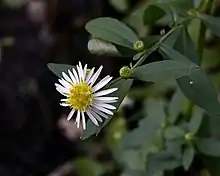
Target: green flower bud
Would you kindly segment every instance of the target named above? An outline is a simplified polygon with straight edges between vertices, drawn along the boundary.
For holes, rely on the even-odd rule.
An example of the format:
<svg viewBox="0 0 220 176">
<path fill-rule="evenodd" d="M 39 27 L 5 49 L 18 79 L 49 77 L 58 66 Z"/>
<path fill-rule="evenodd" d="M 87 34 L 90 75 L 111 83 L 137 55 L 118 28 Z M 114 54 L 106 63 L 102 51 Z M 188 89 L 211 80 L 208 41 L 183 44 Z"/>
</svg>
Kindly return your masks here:
<svg viewBox="0 0 220 176">
<path fill-rule="evenodd" d="M 144 42 L 142 41 L 138 41 L 134 43 L 133 48 L 138 51 L 140 52 L 143 51 L 145 46 L 144 47 Z"/>
<path fill-rule="evenodd" d="M 122 138 L 122 133 L 120 132 L 114 132 L 113 137 L 115 140 L 118 140 Z"/>
<path fill-rule="evenodd" d="M 192 9 L 188 11 L 188 15 L 194 18 L 198 16 L 198 11 L 196 9 Z"/>
<path fill-rule="evenodd" d="M 121 68 L 119 72 L 121 77 L 126 79 L 131 77 L 133 74 L 133 70 L 127 66 L 125 66 Z"/>
<path fill-rule="evenodd" d="M 195 136 L 193 133 L 189 133 L 185 134 L 185 137 L 184 137 L 186 141 L 190 142 L 195 140 L 196 137 Z"/>
</svg>

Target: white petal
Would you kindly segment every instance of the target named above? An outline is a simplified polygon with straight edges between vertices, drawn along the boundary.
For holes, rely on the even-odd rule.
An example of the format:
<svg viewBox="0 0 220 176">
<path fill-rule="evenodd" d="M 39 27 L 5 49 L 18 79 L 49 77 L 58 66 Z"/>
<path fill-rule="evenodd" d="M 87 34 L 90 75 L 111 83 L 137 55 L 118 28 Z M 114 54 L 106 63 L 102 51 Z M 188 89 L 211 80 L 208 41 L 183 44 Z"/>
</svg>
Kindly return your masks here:
<svg viewBox="0 0 220 176">
<path fill-rule="evenodd" d="M 80 126 L 80 111 L 78 109 L 77 114 L 77 116 L 75 122 L 76 120 L 77 128 L 81 127 Z"/>
<path fill-rule="evenodd" d="M 79 82 L 79 77 L 75 69 L 73 68 L 72 67 L 72 71 L 74 75 L 77 82 L 78 84 Z"/>
<path fill-rule="evenodd" d="M 95 92 L 103 87 L 111 81 L 112 77 L 108 76 L 107 76 L 104 78 L 98 83 L 93 87 L 93 92 Z"/>
<path fill-rule="evenodd" d="M 117 100 L 119 98 L 117 97 L 94 97 L 94 100 L 106 101 L 113 100 Z"/>
<path fill-rule="evenodd" d="M 71 83 L 72 82 L 68 75 L 64 72 L 62 72 L 62 74 L 65 80 Z"/>
<path fill-rule="evenodd" d="M 69 107 L 70 105 L 66 103 L 60 103 L 60 105 L 65 107 Z"/>
<path fill-rule="evenodd" d="M 113 88 L 105 90 L 104 90 L 96 93 L 92 95 L 95 97 L 97 97 L 109 94 L 114 92 L 119 89 L 117 88 Z"/>
<path fill-rule="evenodd" d="M 84 131 L 86 128 L 85 116 L 83 111 L 81 111 L 82 119 L 82 123 Z"/>
<path fill-rule="evenodd" d="M 94 72 L 94 69 L 96 68 L 93 67 L 88 74 L 87 78 L 86 79 L 86 83 L 88 83 Z"/>
<path fill-rule="evenodd" d="M 70 70 L 68 70 L 68 72 L 73 83 L 76 84 L 77 83 L 75 77 L 74 76 Z"/>
<path fill-rule="evenodd" d="M 113 112 L 105 108 L 98 106 L 94 106 L 94 108 L 96 108 L 98 110 L 110 115 L 113 115 Z"/>
<path fill-rule="evenodd" d="M 56 89 L 57 91 L 64 96 L 68 96 L 66 94 L 61 91 L 57 88 Z"/>
<path fill-rule="evenodd" d="M 85 81 L 87 69 L 87 63 L 84 67 L 83 72 L 83 76 L 84 74 L 83 80 Z"/>
<path fill-rule="evenodd" d="M 94 101 L 93 105 L 96 107 L 97 106 L 106 108 L 111 110 L 115 110 L 117 108 L 113 106 L 108 104 L 102 103 L 95 103 Z"/>
<path fill-rule="evenodd" d="M 82 79 L 84 82 L 85 75 L 84 74 L 84 70 L 83 70 L 81 62 L 79 62 L 79 67 L 81 74 Z"/>
<path fill-rule="evenodd" d="M 70 83 L 66 81 L 63 79 L 58 79 L 58 80 L 61 84 L 62 86 L 68 89 L 72 87 L 71 86 Z"/>
<path fill-rule="evenodd" d="M 68 89 L 64 87 L 59 84 L 55 83 L 56 88 L 61 91 L 64 92 L 68 92 Z"/>
<path fill-rule="evenodd" d="M 71 119 L 75 111 L 76 110 L 72 109 L 67 118 L 68 121 Z"/>
<path fill-rule="evenodd" d="M 99 125 L 96 119 L 94 118 L 89 109 L 87 110 L 86 111 L 86 112 L 89 117 L 93 123 L 97 126 L 99 126 Z"/>
<path fill-rule="evenodd" d="M 69 100 L 67 99 L 62 99 L 59 101 L 63 102 L 67 102 Z"/>
<path fill-rule="evenodd" d="M 100 111 L 94 108 L 92 110 L 98 114 L 102 117 L 106 119 L 108 119 L 108 116 Z"/>
<path fill-rule="evenodd" d="M 100 66 L 96 73 L 92 76 L 88 84 L 90 84 L 92 86 L 96 81 L 100 74 L 102 70 L 103 66 Z"/>
<path fill-rule="evenodd" d="M 99 103 L 114 103 L 118 101 L 116 100 L 107 100 L 109 101 L 105 100 L 107 101 L 99 100 L 95 100 L 92 102 Z"/>
<path fill-rule="evenodd" d="M 95 112 L 91 109 L 90 110 L 91 113 L 98 121 L 103 122 L 102 118 Z"/>
</svg>

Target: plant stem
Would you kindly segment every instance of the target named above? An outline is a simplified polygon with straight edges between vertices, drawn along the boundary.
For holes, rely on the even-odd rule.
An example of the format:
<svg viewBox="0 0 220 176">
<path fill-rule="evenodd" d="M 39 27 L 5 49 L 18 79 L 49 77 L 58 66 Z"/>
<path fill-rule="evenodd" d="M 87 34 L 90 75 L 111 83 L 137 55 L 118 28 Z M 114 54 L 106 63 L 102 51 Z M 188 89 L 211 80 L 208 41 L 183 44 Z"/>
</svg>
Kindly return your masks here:
<svg viewBox="0 0 220 176">
<path fill-rule="evenodd" d="M 200 25 L 200 26 L 199 30 L 200 28 L 199 34 L 197 48 L 197 52 L 199 56 L 199 57 L 201 60 L 202 62 L 203 52 L 203 47 L 205 40 L 206 31 L 206 27 L 204 23 L 201 20 Z M 202 11 L 205 13 L 209 14 L 211 12 L 212 8 L 212 7 L 214 0 L 207 0 L 206 4 L 203 3 L 205 3 L 205 0 L 201 1 L 200 7 L 203 7 L 204 4 L 204 8 Z"/>
<path fill-rule="evenodd" d="M 144 54 L 132 68 L 133 69 L 137 67 L 143 63 L 145 59 L 157 49 L 161 43 L 163 43 L 167 38 L 168 37 L 175 31 L 177 27 L 180 27 L 178 26 L 177 26 L 173 28 L 167 33 L 162 37 L 161 38 L 156 44 L 149 49 L 145 50 L 144 53 Z"/>
</svg>

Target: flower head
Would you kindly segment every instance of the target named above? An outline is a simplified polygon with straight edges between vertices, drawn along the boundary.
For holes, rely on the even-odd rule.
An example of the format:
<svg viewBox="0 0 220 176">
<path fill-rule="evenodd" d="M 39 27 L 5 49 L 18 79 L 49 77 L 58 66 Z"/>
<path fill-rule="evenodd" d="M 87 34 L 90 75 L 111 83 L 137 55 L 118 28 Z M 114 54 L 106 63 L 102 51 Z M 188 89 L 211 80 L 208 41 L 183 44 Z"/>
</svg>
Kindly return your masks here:
<svg viewBox="0 0 220 176">
<path fill-rule="evenodd" d="M 116 88 L 112 88 L 100 91 L 101 89 L 111 81 L 112 77 L 108 76 L 105 77 L 98 82 L 97 81 L 103 67 L 101 65 L 95 73 L 95 67 L 88 71 L 86 64 L 83 69 L 81 62 L 76 67 L 76 69 L 72 67 L 72 70 L 68 70 L 68 74 L 62 72 L 63 78 L 57 80 L 60 82 L 55 84 L 56 90 L 67 98 L 61 99 L 61 104 L 59 105 L 72 108 L 66 120 L 70 120 L 76 112 L 76 117 L 75 122 L 79 128 L 81 123 L 84 130 L 86 129 L 86 122 L 85 118 L 88 116 L 95 125 L 99 126 L 98 121 L 101 122 L 103 121 L 102 118 L 108 118 L 108 115 L 113 115 L 112 110 L 116 109 L 111 103 L 117 102 L 117 97 L 111 97 L 105 96 L 114 92 L 118 89 Z"/>
</svg>

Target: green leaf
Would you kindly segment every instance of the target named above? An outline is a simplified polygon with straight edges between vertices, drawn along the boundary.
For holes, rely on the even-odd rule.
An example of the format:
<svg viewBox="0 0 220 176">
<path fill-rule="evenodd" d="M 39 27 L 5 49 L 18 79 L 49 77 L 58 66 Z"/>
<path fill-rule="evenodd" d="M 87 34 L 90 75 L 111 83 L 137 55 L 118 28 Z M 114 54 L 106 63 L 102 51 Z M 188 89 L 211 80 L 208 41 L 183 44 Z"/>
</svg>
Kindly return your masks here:
<svg viewBox="0 0 220 176">
<path fill-rule="evenodd" d="M 193 8 L 194 8 L 194 4 L 193 0 L 174 0 L 167 3 L 169 4 L 171 9 L 173 10 L 171 11 L 175 11 L 172 13 L 175 13 L 179 15 L 184 17 L 188 16 L 187 12 Z"/>
<path fill-rule="evenodd" d="M 141 39 L 144 43 L 145 48 L 149 48 L 158 41 L 160 41 L 158 40 L 162 37 L 159 35 L 154 35 L 150 36 L 146 36 L 145 38 Z"/>
<path fill-rule="evenodd" d="M 217 139 L 207 138 L 202 138 L 204 139 L 199 139 L 196 144 L 197 146 L 199 151 L 204 154 L 209 156 L 218 157 L 220 156 L 220 141 L 216 140 Z"/>
<path fill-rule="evenodd" d="M 193 145 L 187 145 L 184 149 L 183 155 L 183 159 L 182 163 L 183 161 L 183 166 L 185 170 L 188 170 L 190 166 L 193 161 L 195 153 L 195 151 Z"/>
<path fill-rule="evenodd" d="M 178 28 L 174 30 L 163 42 L 163 44 L 168 46 L 172 48 L 176 42 L 179 37 L 181 30 L 182 29 Z"/>
<path fill-rule="evenodd" d="M 165 130 L 165 138 L 171 140 L 176 139 L 183 138 L 185 134 L 185 131 L 180 128 L 175 126 L 170 126 L 172 127 L 167 127 Z"/>
<path fill-rule="evenodd" d="M 191 119 L 189 123 L 189 132 L 190 132 L 194 134 L 199 130 L 200 125 L 201 125 L 204 112 L 203 109 L 199 108 L 200 107 L 195 106 L 193 110 L 193 113 Z"/>
<path fill-rule="evenodd" d="M 122 79 L 119 80 L 109 86 L 108 88 L 118 88 L 118 90 L 116 92 L 112 93 L 112 96 L 114 96 L 118 97 L 118 101 L 113 105 L 117 108 L 116 109 L 113 113 L 115 113 L 123 100 L 127 93 L 131 87 L 133 83 L 133 80 L 131 79 L 126 79 L 128 80 Z M 97 127 L 92 123 L 90 119 L 87 122 L 87 127 L 85 131 L 84 132 L 82 139 L 85 139 L 96 133 L 97 135 L 100 132 L 103 127 L 107 125 L 107 123 L 111 120 L 112 116 L 108 116 L 110 117 L 104 121 L 99 127 Z"/>
<path fill-rule="evenodd" d="M 101 17 L 103 18 L 99 18 L 92 20 L 86 24 L 86 30 L 94 37 L 100 38 L 107 41 L 126 47 L 134 49 L 133 48 L 133 44 L 137 41 L 139 40 L 137 36 L 131 29 L 121 22 L 115 19 L 106 17 Z"/>
<path fill-rule="evenodd" d="M 145 26 L 146 25 L 148 25 L 153 23 L 165 16 L 166 13 L 165 12 L 163 9 L 155 5 L 149 5 L 146 9 L 144 13 L 144 18 L 143 18 Z"/>
<path fill-rule="evenodd" d="M 181 164 L 181 162 L 179 158 L 177 158 L 171 153 L 167 151 L 163 151 L 153 154 L 149 154 L 147 160 L 147 164 L 146 168 L 147 174 L 152 175 L 157 172 L 167 170 L 171 170 L 176 168 L 180 166 Z"/>
<path fill-rule="evenodd" d="M 167 80 L 180 78 L 186 75 L 188 75 L 193 68 L 183 63 L 176 61 L 168 60 L 164 60 L 166 61 L 160 61 L 151 63 L 138 67 L 134 69 L 134 77 L 140 80 L 145 81 L 156 82 L 167 81 Z"/>
<path fill-rule="evenodd" d="M 172 98 L 170 102 L 168 108 L 169 116 L 169 120 L 173 125 L 177 120 L 179 115 L 182 111 L 184 108 L 184 104 L 185 98 L 183 94 L 181 93 L 180 89 L 176 89 L 178 90 L 174 93 Z"/>
<path fill-rule="evenodd" d="M 120 54 L 117 49 L 116 46 L 110 43 L 103 40 L 96 38 L 92 38 L 94 39 L 89 40 L 88 45 L 88 51 L 89 49 L 90 53 L 100 55 L 107 55 L 116 56 L 120 56 Z"/>
<path fill-rule="evenodd" d="M 186 27 L 181 27 L 180 30 L 180 32 L 178 37 L 174 45 L 174 48 L 179 51 L 179 52 L 187 57 L 193 62 L 198 65 L 199 65 L 199 60 L 200 60 L 196 51 L 195 45 L 194 44 L 188 32 Z"/>
<path fill-rule="evenodd" d="M 200 71 L 192 71 L 190 75 L 179 79 L 178 82 L 179 85 L 181 89 L 187 98 L 188 98 L 192 101 L 199 106 L 212 114 L 220 114 L 220 108 L 217 96 L 217 94 L 212 84 L 206 75 L 202 70 L 198 70 Z"/>
<path fill-rule="evenodd" d="M 192 68 L 188 76 L 183 77 L 177 80 L 179 86 L 187 98 L 188 98 L 196 104 L 207 111 L 213 114 L 220 114 L 220 110 L 216 92 L 215 89 L 210 81 L 204 72 L 200 67 L 184 56 L 182 55 L 177 51 L 165 45 L 162 45 L 161 49 L 162 51 L 165 55 L 172 60 L 176 60 L 180 62 L 183 62 L 192 66 Z"/>
<path fill-rule="evenodd" d="M 75 68 L 75 66 L 64 64 L 58 64 L 52 63 L 48 63 L 47 65 L 50 70 L 56 75 L 61 78 L 62 78 L 62 72 L 66 72 L 67 73 L 69 69 Z"/>
<path fill-rule="evenodd" d="M 197 67 L 196 70 L 200 69 L 199 68 L 199 66 L 193 63 L 190 59 L 183 55 L 179 52 L 178 51 L 173 49 L 167 45 L 166 44 L 162 44 L 160 48 L 160 53 L 161 51 L 162 55 L 166 55 L 169 59 L 176 61 L 181 62 L 192 67 L 192 68 Z M 193 68 L 191 71 L 194 70 Z"/>
<path fill-rule="evenodd" d="M 204 23 L 212 32 L 213 34 L 219 37 L 220 37 L 220 18 L 214 17 L 210 15 L 204 14 L 200 14 L 199 17 Z"/>
</svg>

